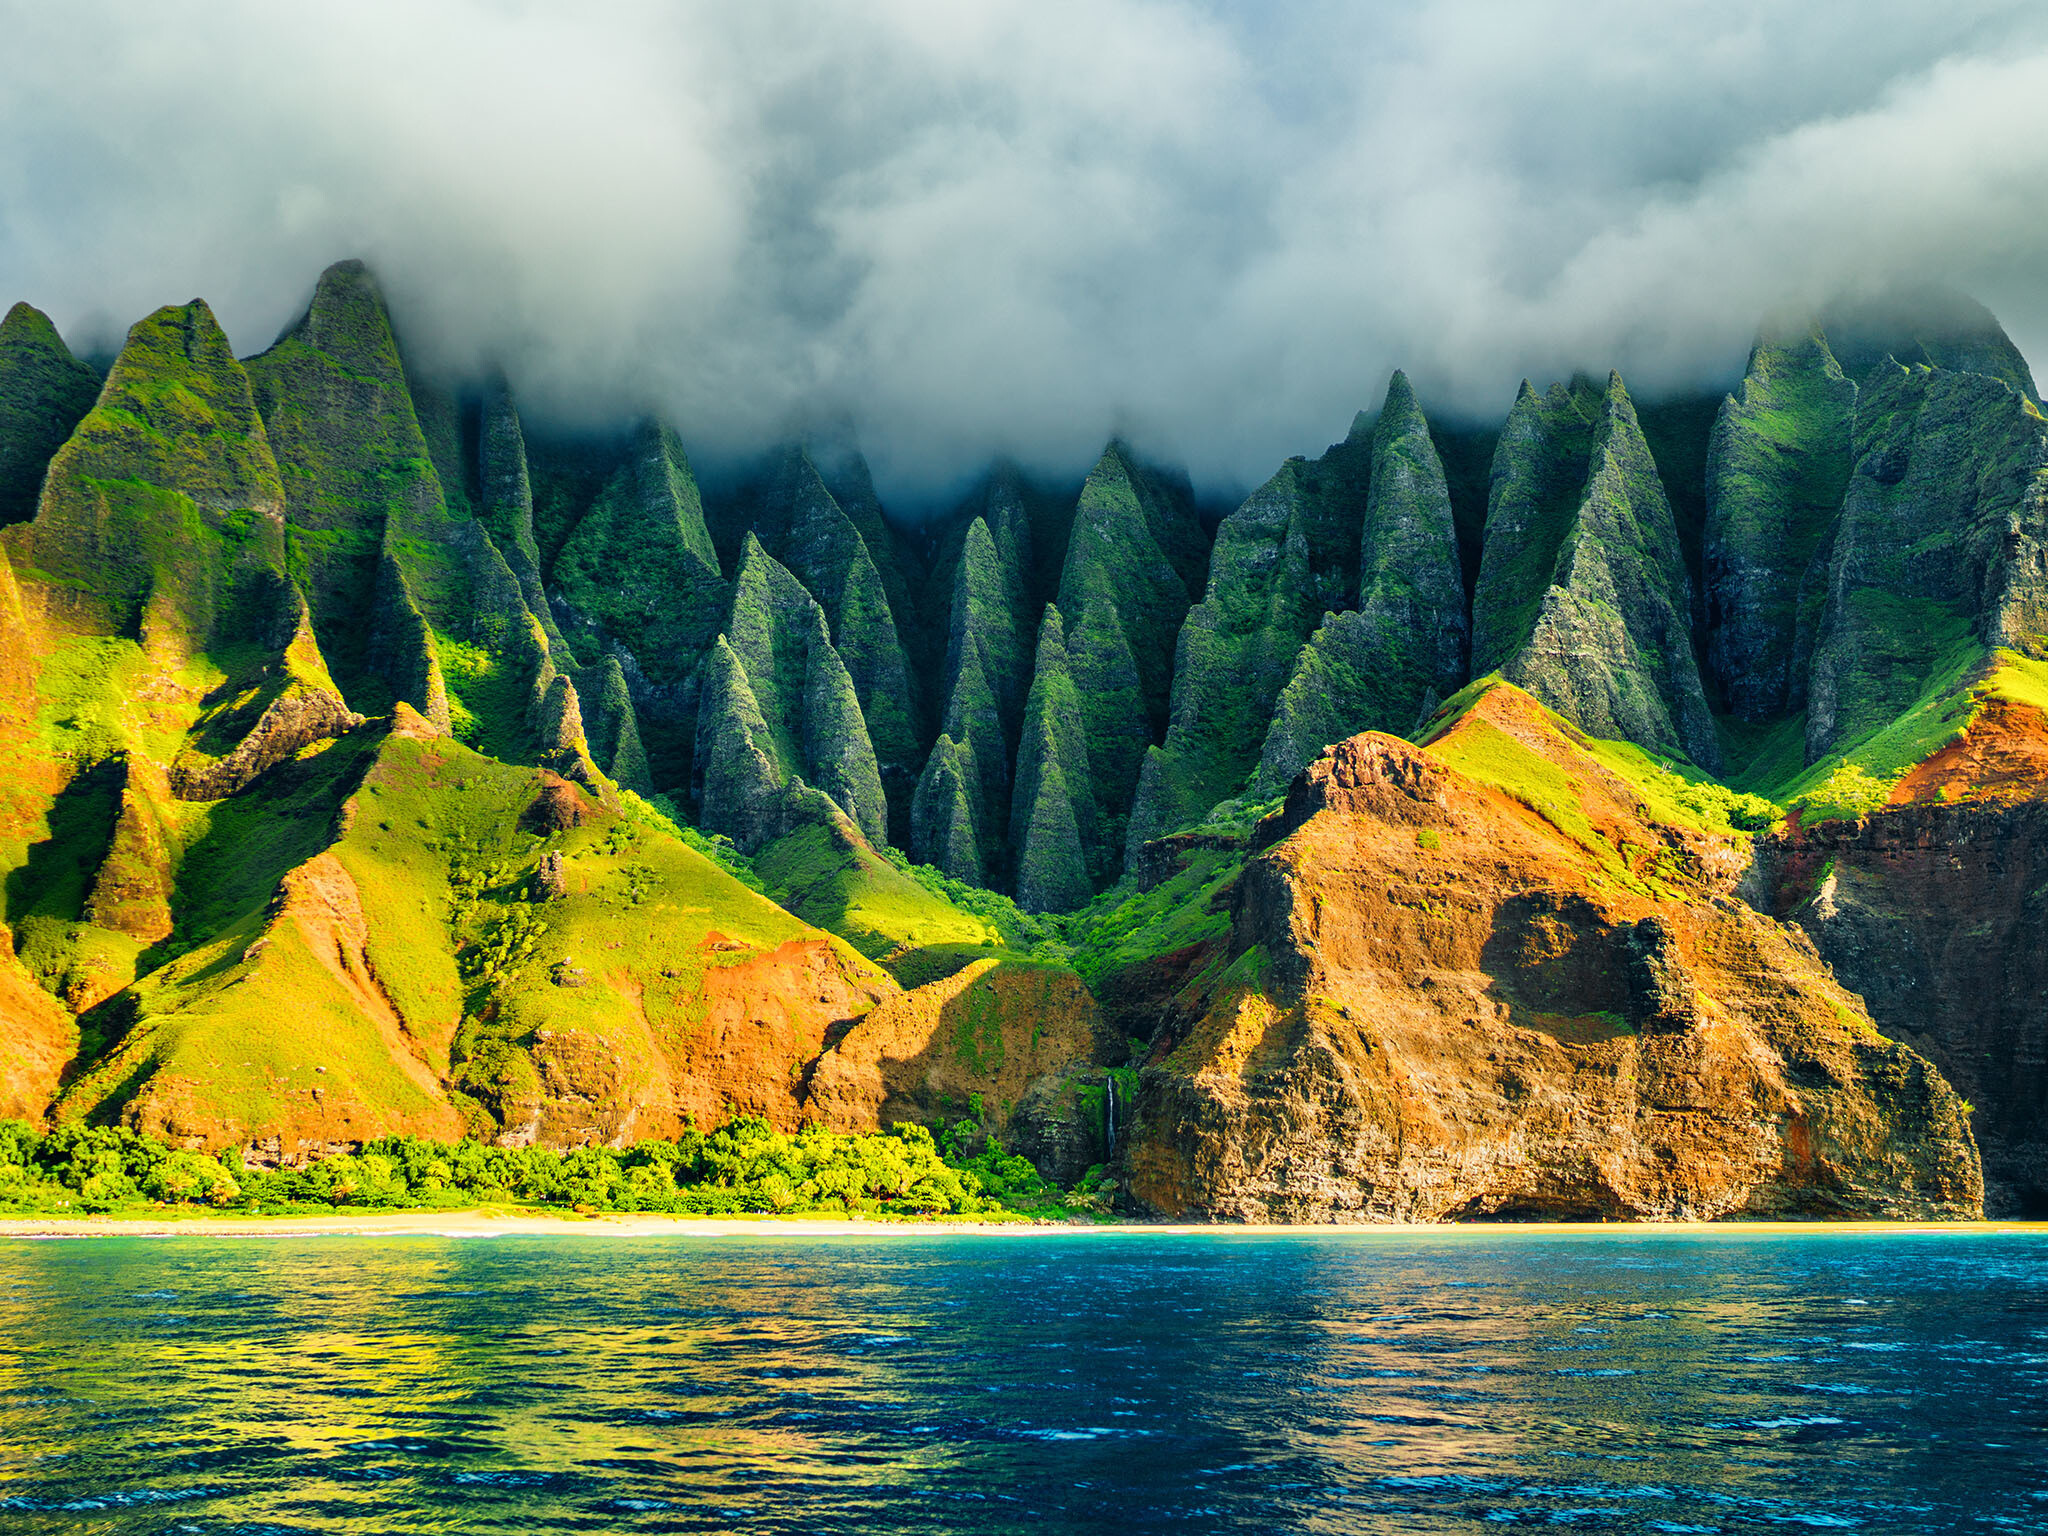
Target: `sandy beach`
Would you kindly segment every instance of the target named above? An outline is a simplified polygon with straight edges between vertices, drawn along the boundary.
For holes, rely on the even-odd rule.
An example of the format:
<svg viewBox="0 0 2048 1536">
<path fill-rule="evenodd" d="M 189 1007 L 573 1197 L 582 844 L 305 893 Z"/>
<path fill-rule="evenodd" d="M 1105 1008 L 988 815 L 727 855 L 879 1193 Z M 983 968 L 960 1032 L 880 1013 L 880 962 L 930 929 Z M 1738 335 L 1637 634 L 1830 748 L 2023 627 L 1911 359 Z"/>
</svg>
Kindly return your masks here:
<svg viewBox="0 0 2048 1536">
<path fill-rule="evenodd" d="M 159 1212 L 109 1216 L 0 1218 L 0 1239 L 173 1238 L 435 1237 L 468 1239 L 513 1236 L 583 1237 L 597 1239 L 668 1237 L 776 1240 L 1087 1236 L 1323 1237 L 1355 1240 L 1435 1238 L 1484 1241 L 1508 1236 L 1764 1238 L 1778 1236 L 1878 1236 L 2048 1233 L 2048 1222 L 1994 1221 L 1947 1223 L 1893 1222 L 1543 1223 L 1300 1225 L 1183 1224 L 1144 1222 L 934 1222 L 811 1218 L 674 1216 L 656 1213 L 557 1214 L 520 1208 L 485 1207 L 450 1211 L 396 1211 L 353 1214 L 280 1216 L 201 1214 L 185 1217 Z"/>
</svg>

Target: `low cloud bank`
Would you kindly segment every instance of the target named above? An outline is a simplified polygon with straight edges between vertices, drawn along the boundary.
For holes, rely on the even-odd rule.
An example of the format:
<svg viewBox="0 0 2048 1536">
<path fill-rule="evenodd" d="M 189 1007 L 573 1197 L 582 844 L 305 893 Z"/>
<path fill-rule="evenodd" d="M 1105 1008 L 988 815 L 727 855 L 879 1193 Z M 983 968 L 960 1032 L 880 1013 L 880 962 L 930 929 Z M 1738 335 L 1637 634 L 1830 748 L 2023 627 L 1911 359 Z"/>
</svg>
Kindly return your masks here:
<svg viewBox="0 0 2048 1536">
<path fill-rule="evenodd" d="M 1759 317 L 1897 283 L 1948 282 L 1989 303 L 2033 356 L 2048 350 L 2048 15 L 2030 3 L 1590 4 L 1209 5 L 1128 0 L 874 0 L 859 6 L 616 3 L 575 8 L 480 0 L 285 7 L 246 1 L 0 3 L 0 301 L 23 296 L 51 311 L 75 342 L 104 345 L 153 305 L 205 295 L 247 352 L 291 320 L 321 265 L 357 253 L 379 268 L 412 344 L 450 370 L 502 360 L 534 409 L 570 423 L 658 407 L 709 462 L 732 461 L 804 420 L 851 416 L 888 495 L 905 504 L 940 495 L 998 451 L 1073 473 L 1114 427 L 1219 489 L 1256 483 L 1287 453 L 1318 451 L 1405 366 L 1436 411 L 1497 417 L 1520 378 L 1620 366 L 1640 395 L 1727 381 Z"/>
</svg>

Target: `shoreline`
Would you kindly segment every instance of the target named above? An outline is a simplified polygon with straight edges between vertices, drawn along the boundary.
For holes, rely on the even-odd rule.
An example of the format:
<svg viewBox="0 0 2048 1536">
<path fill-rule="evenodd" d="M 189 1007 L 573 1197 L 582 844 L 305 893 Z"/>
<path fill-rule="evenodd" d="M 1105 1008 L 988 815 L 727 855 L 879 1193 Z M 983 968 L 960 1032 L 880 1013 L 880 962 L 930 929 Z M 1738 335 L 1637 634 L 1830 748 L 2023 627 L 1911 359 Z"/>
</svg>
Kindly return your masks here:
<svg viewBox="0 0 2048 1536">
<path fill-rule="evenodd" d="M 443 1211 L 413 1210 L 326 1215 L 262 1216 L 142 1214 L 75 1217 L 0 1217 L 0 1242 L 122 1237 L 177 1238 L 425 1237 L 467 1239 L 513 1236 L 562 1236 L 604 1239 L 665 1237 L 812 1240 L 825 1238 L 1163 1236 L 1318 1237 L 1409 1239 L 1426 1236 L 1468 1240 L 1505 1236 L 1632 1238 L 1834 1236 L 2048 1235 L 2048 1221 L 1984 1220 L 1969 1222 L 1883 1221 L 1374 1223 L 1311 1225 L 1144 1222 L 1049 1222 L 905 1221 L 794 1217 L 702 1217 L 648 1213 L 553 1214 L 521 1208 L 481 1207 Z"/>
</svg>

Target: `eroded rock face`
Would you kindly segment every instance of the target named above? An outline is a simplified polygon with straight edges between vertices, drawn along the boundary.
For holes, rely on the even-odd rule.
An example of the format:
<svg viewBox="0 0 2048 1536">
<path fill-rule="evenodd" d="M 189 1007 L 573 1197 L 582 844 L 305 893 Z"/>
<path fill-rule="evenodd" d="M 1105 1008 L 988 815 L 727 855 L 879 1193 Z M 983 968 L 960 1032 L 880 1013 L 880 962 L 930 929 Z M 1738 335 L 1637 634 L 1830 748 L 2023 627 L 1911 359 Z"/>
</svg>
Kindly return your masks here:
<svg viewBox="0 0 2048 1536">
<path fill-rule="evenodd" d="M 1879 1027 L 1930 1058 L 1976 1109 L 1971 1121 L 1983 1154 L 1987 1209 L 1992 1215 L 2048 1215 L 2048 886 L 2048 803 L 1909 805 L 1886 809 L 1862 822 L 1836 822 L 1795 834 L 1779 846 L 1779 896 L 1784 909 L 1811 937 L 1841 982 L 1861 994 Z"/>
<path fill-rule="evenodd" d="M 1584 759 L 1589 833 L 1573 838 L 1518 801 L 1393 738 L 1367 734 L 1338 745 L 1297 779 L 1270 846 L 1246 865 L 1235 893 L 1230 940 L 1195 982 L 1207 1007 L 1183 1034 L 1154 1040 L 1128 1165 L 1132 1192 L 1161 1213 L 1199 1218 L 1344 1222 L 1478 1217 L 1967 1216 L 1979 1210 L 1983 1185 L 1963 1103 L 1938 1071 L 1913 1050 L 1882 1037 L 1800 934 L 1732 898 L 1733 865 L 1701 835 L 1650 823 L 1622 782 Z"/>
<path fill-rule="evenodd" d="M 1115 1053 L 1118 1044 L 1078 976 L 1063 967 L 992 960 L 975 961 L 950 977 L 885 1000 L 853 1024 L 810 1069 L 806 1100 L 809 1116 L 835 1129 L 862 1131 L 903 1121 L 926 1124 L 966 1112 L 971 1095 L 983 1097 L 983 1123 L 1001 1135 L 1010 1129 L 1020 1107 L 1043 1078 Z M 1027 1156 L 1038 1150 L 1035 1139 L 1025 1136 Z"/>
</svg>

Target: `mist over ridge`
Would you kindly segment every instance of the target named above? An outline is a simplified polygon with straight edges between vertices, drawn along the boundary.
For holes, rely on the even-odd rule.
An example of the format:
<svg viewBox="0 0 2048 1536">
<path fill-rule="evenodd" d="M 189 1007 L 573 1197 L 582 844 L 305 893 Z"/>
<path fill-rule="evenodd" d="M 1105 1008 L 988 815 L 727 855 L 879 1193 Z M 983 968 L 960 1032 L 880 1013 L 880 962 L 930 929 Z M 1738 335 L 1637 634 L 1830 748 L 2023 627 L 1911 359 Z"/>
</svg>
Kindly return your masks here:
<svg viewBox="0 0 2048 1536">
<path fill-rule="evenodd" d="M 5 0 L 0 113 L 0 297 L 44 307 L 77 346 L 104 349 L 157 304 L 206 297 L 245 356 L 293 321 L 327 262 L 360 254 L 378 271 L 409 342 L 431 365 L 461 374 L 502 362 L 534 418 L 574 427 L 658 409 L 714 474 L 805 422 L 850 420 L 892 506 L 937 500 L 999 452 L 1061 477 L 1076 476 L 1114 430 L 1219 495 L 1260 483 L 1282 458 L 1336 441 L 1401 366 L 1435 414 L 1499 420 L 1520 381 L 1619 367 L 1639 397 L 1732 382 L 1759 319 L 1898 284 L 1948 283 L 1988 303 L 2030 356 L 2048 351 L 2038 188 L 2048 184 L 2048 18 L 2016 3 L 1814 5 L 1793 16 L 1753 2 L 1646 14 L 1620 4 L 1259 8 L 1203 4 L 951 5 L 895 0 L 836 15 L 793 6 L 612 5 L 597 19 L 484 0 L 358 6 L 312 19 L 250 4 L 38 7 Z"/>
</svg>

